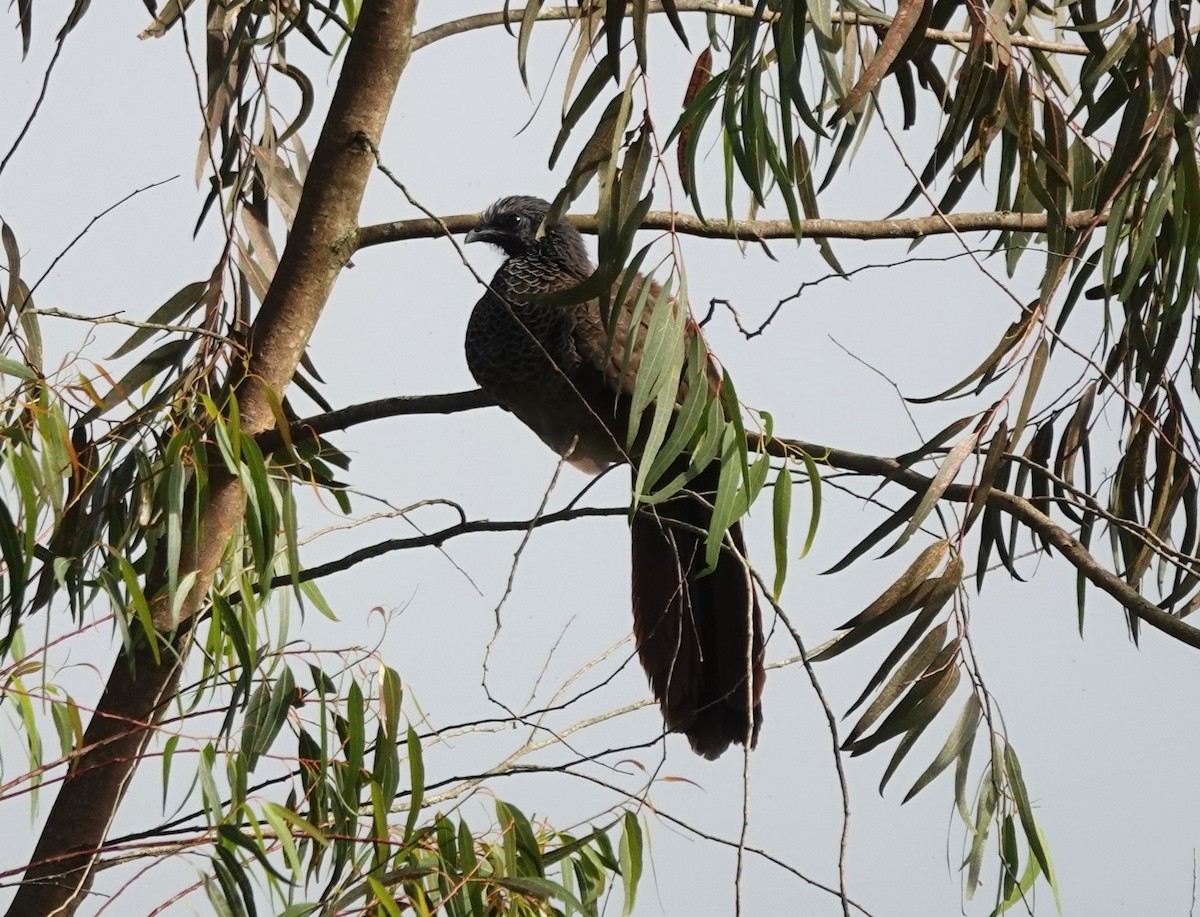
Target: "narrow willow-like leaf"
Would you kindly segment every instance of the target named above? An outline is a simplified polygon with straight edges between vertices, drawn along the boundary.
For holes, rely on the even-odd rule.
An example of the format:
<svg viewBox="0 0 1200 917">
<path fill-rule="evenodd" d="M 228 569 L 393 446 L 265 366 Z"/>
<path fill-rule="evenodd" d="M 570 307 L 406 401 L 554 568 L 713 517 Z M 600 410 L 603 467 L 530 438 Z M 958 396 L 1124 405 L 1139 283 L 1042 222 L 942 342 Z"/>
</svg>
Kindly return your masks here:
<svg viewBox="0 0 1200 917">
<path fill-rule="evenodd" d="M 937 777 L 950 764 L 960 758 L 965 747 L 973 743 L 982 715 L 982 708 L 976 693 L 972 692 L 964 705 L 959 717 L 942 748 L 926 770 L 920 776 L 901 802 L 906 803 Z"/>
<path fill-rule="evenodd" d="M 1006 744 L 1004 750 L 1004 765 L 1009 785 L 1021 824 L 1031 851 L 1036 858 L 1044 874 L 1050 878 L 1053 874 L 1052 867 L 1035 820 L 1018 759 L 1011 745 Z"/>
<path fill-rule="evenodd" d="M 291 826 L 292 831 L 297 831 L 304 835 L 321 847 L 329 847 L 330 841 L 321 830 L 294 810 L 269 801 L 263 801 L 263 807 L 264 815 L 269 814 L 274 819 Z"/>
<path fill-rule="evenodd" d="M 276 839 L 283 851 L 285 861 L 291 873 L 291 881 L 298 881 L 302 874 L 302 861 L 296 845 L 292 827 L 286 820 L 279 815 L 278 806 L 269 802 L 263 802 L 261 813 L 269 824 Z"/>
<path fill-rule="evenodd" d="M 20 249 L 11 227 L 5 222 L 0 219 L 0 236 L 7 261 L 8 282 L 6 295 L 4 301 L 4 311 L 6 315 L 13 311 L 24 307 L 24 298 L 21 294 L 21 262 Z"/>
<path fill-rule="evenodd" d="M 494 876 L 489 879 L 489 883 L 512 892 L 540 900 L 555 899 L 567 903 L 581 911 L 586 911 L 585 906 L 560 884 L 541 877 L 522 875 L 507 875 L 505 876 Z"/>
<path fill-rule="evenodd" d="M 666 441 L 656 453 L 646 478 L 646 489 L 654 491 L 650 496 L 656 500 L 660 498 L 663 490 L 676 490 L 688 480 L 685 473 L 683 481 L 662 482 L 662 477 L 699 434 L 711 396 L 708 385 L 707 370 L 707 349 L 701 334 L 690 334 L 687 341 L 686 374 L 686 394 L 671 422 L 669 435 Z"/>
<path fill-rule="evenodd" d="M 193 340 L 185 339 L 171 341 L 162 345 L 137 364 L 116 383 L 112 391 L 102 398 L 100 404 L 88 411 L 81 419 L 81 423 L 87 423 L 128 399 L 143 384 L 153 379 L 168 369 L 179 364 L 186 353 L 194 344 Z"/>
<path fill-rule="evenodd" d="M 37 379 L 38 375 L 24 363 L 4 355 L 0 355 L 0 374 L 8 375 L 26 381 L 33 381 Z"/>
<path fill-rule="evenodd" d="M 552 147 L 549 159 L 549 168 L 553 169 L 575 126 L 599 96 L 612 74 L 608 59 L 601 60 L 585 82 L 578 95 L 564 115 L 561 127 Z"/>
<path fill-rule="evenodd" d="M 611 160 L 613 143 L 619 139 L 626 126 L 628 115 L 628 107 L 632 83 L 628 83 L 621 94 L 612 99 L 602 114 L 595 129 L 579 154 L 564 186 L 551 204 L 546 217 L 548 223 L 556 223 L 572 202 L 579 196 L 600 167 Z"/>
<path fill-rule="evenodd" d="M 890 533 L 905 523 L 916 508 L 921 499 L 921 493 L 913 496 L 888 518 L 851 549 L 845 556 L 829 569 L 822 571 L 823 575 L 839 572 L 851 564 Z"/>
<path fill-rule="evenodd" d="M 847 114 L 858 109 L 868 95 L 874 92 L 884 77 L 901 58 L 902 51 L 911 54 L 915 49 L 909 41 L 913 33 L 922 34 L 933 8 L 933 0 L 901 0 L 881 43 L 858 81 L 839 103 L 828 123 L 834 124 Z"/>
<path fill-rule="evenodd" d="M 788 561 L 788 527 L 791 511 L 791 494 L 792 488 L 791 473 L 788 464 L 784 463 L 781 467 L 775 481 L 773 497 L 773 535 L 775 562 L 775 577 L 773 585 L 773 597 L 778 602 L 786 578 Z"/>
<path fill-rule="evenodd" d="M 166 525 L 167 545 L 166 569 L 168 581 L 168 596 L 175 597 L 179 591 L 178 581 L 183 539 L 183 522 L 188 476 L 186 470 L 175 449 L 170 449 L 168 455 L 169 459 L 162 500 L 162 510 Z"/>
<path fill-rule="evenodd" d="M 881 778 L 878 788 L 880 795 L 884 794 L 888 784 L 900 765 L 906 758 L 932 721 L 931 719 L 919 722 L 911 729 L 904 733 L 887 764 Z"/>
<path fill-rule="evenodd" d="M 0 550 L 7 568 L 9 612 L 12 616 L 11 626 L 15 628 L 23 610 L 25 592 L 28 581 L 32 556 L 24 551 L 22 537 L 11 515 L 6 502 L 0 497 Z"/>
<path fill-rule="evenodd" d="M 995 917 L 1004 910 L 1004 903 L 1013 897 L 1017 881 L 1017 875 L 1020 869 L 1020 859 L 1016 831 L 1011 815 L 1005 815 L 1001 824 L 1000 843 L 1001 873 L 1001 903 L 993 912 L 992 917 Z"/>
<path fill-rule="evenodd" d="M 896 461 L 900 468 L 890 476 L 895 477 L 898 472 L 927 457 L 938 449 L 946 442 L 963 431 L 976 419 L 974 415 L 969 415 L 954 421 L 928 439 L 916 449 L 896 457 Z"/>
<path fill-rule="evenodd" d="M 252 771 L 259 758 L 271 747 L 287 719 L 295 691 L 295 683 L 290 669 L 285 665 L 273 686 L 263 685 L 253 694 L 245 716 L 245 723 L 242 739 L 242 752 L 248 758 L 247 768 Z"/>
<path fill-rule="evenodd" d="M 1028 329 L 1035 318 L 1040 314 L 1041 310 L 1036 308 L 1028 308 L 1022 318 L 1011 324 L 994 349 L 970 374 L 949 388 L 935 395 L 917 398 L 906 398 L 910 403 L 922 404 L 945 400 L 950 396 L 959 393 L 977 380 L 989 378 L 995 374 L 1003 357 L 1023 340 Z"/>
<path fill-rule="evenodd" d="M 471 914 L 486 914 L 482 884 L 472 879 L 478 874 L 479 866 L 479 861 L 476 851 L 474 838 L 467 823 L 464 818 L 459 824 L 458 836 L 459 856 L 459 863 L 463 875 L 466 879 L 465 888 Z"/>
<path fill-rule="evenodd" d="M 840 630 L 853 629 L 867 623 L 892 606 L 901 598 L 909 594 L 919 584 L 927 580 L 935 569 L 943 562 L 950 544 L 947 539 L 940 539 L 924 549 L 897 580 L 861 612 L 839 626 Z"/>
<path fill-rule="evenodd" d="M 924 673 L 911 687 L 872 734 L 846 745 L 852 756 L 858 756 L 871 750 L 889 739 L 929 723 L 938 713 L 957 687 L 961 672 L 955 661 L 958 650 L 958 641 L 953 639 L 929 665 Z"/>
<path fill-rule="evenodd" d="M 807 556 L 814 542 L 819 527 L 822 503 L 822 492 L 821 477 L 815 461 L 805 452 L 801 451 L 800 456 L 805 465 L 810 488 L 811 500 L 811 512 L 808 529 L 803 547 L 799 555 L 801 559 Z"/>
<path fill-rule="evenodd" d="M 528 88 L 528 81 L 526 66 L 528 47 L 534 25 L 545 0 L 529 0 L 524 7 L 518 36 L 517 55 L 519 74 L 524 85 Z"/>
<path fill-rule="evenodd" d="M 921 642 L 895 672 L 857 722 L 843 743 L 846 748 L 852 747 L 859 737 L 866 733 L 899 698 L 904 691 L 911 687 L 915 680 L 944 649 L 948 625 L 944 622 L 927 634 Z"/>
<path fill-rule="evenodd" d="M 626 811 L 622 819 L 622 831 L 620 843 L 620 864 L 624 890 L 624 901 L 623 914 L 627 917 L 633 913 L 636 902 L 637 891 L 643 868 L 643 842 L 641 829 L 634 811 Z"/>
<path fill-rule="evenodd" d="M 945 577 L 938 577 L 924 590 L 919 604 L 920 612 L 865 686 L 859 697 L 847 710 L 847 715 L 861 705 L 880 684 L 929 628 L 953 592 L 952 580 Z M 961 578 L 961 561 L 958 574 Z"/>
<path fill-rule="evenodd" d="M 647 304 L 649 319 L 644 336 L 636 334 L 641 324 L 632 325 L 626 347 L 625 359 L 631 363 L 635 354 L 639 360 L 634 372 L 629 425 L 626 443 L 627 448 L 631 448 L 636 440 L 646 409 L 657 400 L 660 393 L 666 388 L 670 399 L 669 405 L 673 405 L 678 392 L 684 353 L 683 331 L 685 324 L 682 306 L 676 303 L 669 284 L 652 294 L 654 301 Z M 645 456 L 646 474 L 653 460 L 653 453 Z M 665 424 L 659 433 L 665 434 Z M 638 491 L 644 482 L 639 480 Z"/>
<path fill-rule="evenodd" d="M 697 96 L 712 79 L 712 49 L 707 45 L 696 59 L 685 93 L 682 104 L 685 114 Z M 682 188 L 688 193 L 694 187 L 692 182 L 693 174 L 690 165 L 689 144 L 696 125 L 690 121 L 680 129 L 677 148 L 677 167 Z"/>
<path fill-rule="evenodd" d="M 966 790 L 966 786 L 974 744 L 973 742 L 967 742 L 961 747 L 959 755 L 955 762 L 954 792 L 956 809 L 965 827 L 969 832 L 973 825 Z"/>
<path fill-rule="evenodd" d="M 951 484 L 965 460 L 976 451 L 979 436 L 978 432 L 974 432 L 957 443 L 949 452 L 925 491 L 921 496 L 921 500 L 911 516 L 906 527 L 893 545 L 884 553 L 889 554 L 901 548 L 917 530 Z"/>
<path fill-rule="evenodd" d="M 425 785 L 425 773 L 421 743 L 419 738 L 410 725 L 407 731 L 407 748 L 410 774 L 409 807 L 404 834 L 405 844 L 411 843 L 422 808 Z"/>
<path fill-rule="evenodd" d="M 1050 345 L 1044 338 L 1036 350 L 1030 362 L 1029 372 L 1014 428 L 1012 438 L 1014 444 L 1020 441 L 1026 427 L 1029 416 L 1048 361 Z"/>
<path fill-rule="evenodd" d="M 983 858 L 997 802 L 996 789 L 996 781 L 993 775 L 985 774 L 982 780 L 977 800 L 971 844 L 964 863 L 967 868 L 967 876 L 965 888 L 968 899 L 972 898 L 979 885 L 979 877 L 983 863 Z"/>
<path fill-rule="evenodd" d="M 125 607 L 133 612 L 133 616 L 141 625 L 147 637 L 151 652 L 156 664 L 160 663 L 159 641 L 155 638 L 156 634 L 148 602 L 141 586 L 140 579 L 132 566 L 125 558 L 114 551 L 111 556 L 116 563 L 124 584 L 128 601 Z"/>
<path fill-rule="evenodd" d="M 205 280 L 187 284 L 156 309 L 144 323 L 151 325 L 164 325 L 171 324 L 195 307 L 205 295 L 209 286 L 209 281 Z M 139 328 L 115 351 L 107 359 L 114 360 L 126 355 L 140 346 L 156 334 L 163 333 L 157 328 Z"/>
<path fill-rule="evenodd" d="M 1154 182 L 1144 216 L 1135 227 L 1134 234 L 1135 241 L 1122 270 L 1124 281 L 1117 295 L 1120 300 L 1124 301 L 1129 299 L 1150 255 L 1152 246 L 1156 244 L 1160 227 L 1167 213 L 1173 193 L 1173 178 L 1170 164 L 1164 161 Z"/>
<path fill-rule="evenodd" d="M 1017 441 L 1015 437 L 1009 440 L 1007 422 L 1001 421 L 992 437 L 976 487 L 971 506 L 963 525 L 963 531 L 968 530 L 985 507 L 995 484 L 1006 455 L 1009 443 Z"/>
</svg>

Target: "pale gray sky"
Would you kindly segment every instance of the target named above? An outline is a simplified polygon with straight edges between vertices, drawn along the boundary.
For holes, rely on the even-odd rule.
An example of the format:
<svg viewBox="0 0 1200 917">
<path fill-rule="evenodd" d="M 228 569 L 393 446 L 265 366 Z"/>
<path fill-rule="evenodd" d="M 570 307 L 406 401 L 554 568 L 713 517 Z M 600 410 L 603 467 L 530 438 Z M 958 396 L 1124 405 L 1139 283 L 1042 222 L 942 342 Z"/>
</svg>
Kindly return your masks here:
<svg viewBox="0 0 1200 917">
<path fill-rule="evenodd" d="M 1191 701 L 1199 682 L 1194 652 L 1146 630 L 1139 650 L 1128 642 L 1120 609 L 1093 591 L 1084 640 L 1076 632 L 1073 573 L 1051 557 L 1023 560 L 1024 585 L 995 570 L 970 604 L 973 647 L 1018 753 L 1056 864 L 1065 914 L 1188 914 L 1191 907 L 1200 795 L 1190 770 L 1200 746 Z M 193 78 L 177 31 L 158 41 L 138 42 L 145 9 L 126 3 L 91 12 L 69 40 L 36 126 L 0 180 L 0 215 L 17 233 L 27 273 L 37 276 L 92 216 L 137 187 L 177 174 L 181 178 L 132 200 L 99 223 L 40 286 L 36 303 L 76 312 L 143 318 L 185 283 L 208 276 L 217 247 L 212 231 L 191 235 L 202 196 L 192 184 L 199 127 Z M 887 374 L 909 395 L 928 395 L 949 385 L 974 366 L 1016 314 L 1010 299 L 966 259 L 867 272 L 816 287 L 785 307 L 767 334 L 746 342 L 722 310 L 707 327 L 711 345 L 734 376 L 743 402 L 772 413 L 782 434 L 870 453 L 899 454 L 920 442 L 890 385 L 845 351 Z M 381 148 L 384 159 L 422 203 L 441 214 L 474 211 L 508 193 L 552 194 L 566 173 L 545 169 L 561 103 L 562 75 L 550 70 L 564 27 L 537 30 L 531 53 L 532 102 L 517 77 L 514 42 L 501 28 L 478 32 L 421 50 L 405 72 Z M 480 688 L 482 661 L 520 537 L 479 535 L 370 562 L 321 584 L 341 623 L 292 617 L 293 637 L 317 647 L 375 646 L 406 681 L 408 714 L 439 726 L 499 714 Z M 462 356 L 462 331 L 480 289 L 447 240 L 427 240 L 364 250 L 340 280 L 310 348 L 333 405 L 474 387 Z M 630 630 L 628 544 L 623 520 L 607 519 L 539 529 L 521 559 L 490 664 L 492 692 L 509 705 L 523 707 L 553 646 L 537 699 Z M 556 468 L 556 458 L 511 416 L 492 411 L 380 421 L 330 438 L 354 457 L 350 481 L 398 506 L 437 497 L 459 501 L 472 518 L 522 519 L 534 513 Z M 933 725 L 882 799 L 876 789 L 892 745 L 845 763 L 853 807 L 847 876 L 851 895 L 877 917 L 957 913 L 963 836 L 948 774 L 904 807 L 899 801 L 943 741 L 960 699 Z M 835 885 L 841 807 L 824 719 L 803 670 L 791 668 L 768 676 L 761 741 L 751 760 L 749 842 L 816 880 Z M 927 541 L 829 577 L 818 576 L 883 517 L 828 487 L 822 526 L 811 556 L 793 564 L 782 604 L 812 646 L 883 591 Z M 681 242 L 695 308 L 715 296 L 730 299 L 748 322 L 763 318 L 775 302 L 828 270 L 812 245 L 773 243 L 774 263 L 756 249 L 684 238 Z M 637 914 L 728 914 L 734 904 L 734 851 L 692 837 L 649 813 L 651 871 L 643 883 Z M 742 760 L 736 751 L 708 764 L 671 736 L 660 783 L 650 795 L 654 805 L 713 834 L 736 839 L 740 825 Z M 825 216 L 883 217 L 902 200 L 910 181 L 880 133 L 821 198 Z M 620 801 L 617 796 L 565 775 L 497 779 L 491 789 L 529 814 L 564 829 Z M 22 65 L 15 31 L 0 46 L 0 148 L 6 150 L 36 96 L 58 23 L 41 7 L 30 58 Z M 751 855 L 742 882 L 746 913 L 840 914 L 840 902 Z M 549 720 L 557 728 L 646 696 L 645 678 L 625 647 L 580 683 L 608 685 Z M 79 357 L 73 369 L 93 376 L 124 332 L 47 320 L 47 367 Z M 670 130 L 692 59 L 659 27 L 652 50 L 650 85 L 659 129 Z M 475 772 L 520 745 L 524 732 L 453 740 L 426 753 L 430 779 Z M 816 669 L 836 712 L 844 712 L 897 637 L 886 635 Z M 178 860 L 152 869 L 114 905 L 121 914 L 147 914 L 195 878 Z M 574 737 L 575 750 L 589 753 L 653 738 L 660 724 L 651 708 Z M 154 761 L 141 770 L 116 832 L 148 828 L 160 819 L 160 768 Z M 413 529 L 395 519 L 320 540 L 301 555 L 310 565 Z M 32 845 L 28 797 L 3 798 L 2 869 L 22 864 Z M 661 761 L 661 744 L 586 769 L 593 776 L 630 788 Z M 67 680 L 85 707 L 107 675 L 106 649 L 82 657 L 76 647 Z M 393 186 L 377 174 L 363 206 L 363 223 L 416 215 Z M 834 247 L 845 266 L 901 260 L 907 245 L 840 242 Z M 750 552 L 769 575 L 771 554 L 769 502 L 750 519 Z M 7 716 L 0 735 L 6 779 L 21 772 L 21 738 Z M 966 411 L 961 405 L 913 410 L 925 435 Z M 614 473 L 588 498 L 600 506 L 626 501 L 627 476 Z M 936 122 L 926 110 L 905 145 L 922 165 Z M 294 42 L 289 49 L 315 80 L 323 107 L 334 79 Z M 702 180 L 714 214 L 720 210 L 720 151 L 711 151 Z M 490 5 L 426 3 L 423 25 Z M 309 500 L 301 523 L 310 534 L 340 518 Z M 549 503 L 562 507 L 587 479 L 568 469 Z M 101 874 L 96 890 L 115 893 L 144 863 Z M 454 521 L 450 511 L 429 506 L 411 516 L 426 531 Z M 1036 255 L 1011 285 L 1023 300 L 1035 294 Z M 499 258 L 477 246 L 467 253 L 477 271 L 489 277 Z M 777 628 L 767 652 L 773 660 L 795 654 L 786 632 Z M 463 810 L 477 829 L 491 820 L 486 797 Z M 209 913 L 199 891 L 165 913 Z M 994 870 L 968 913 L 988 913 Z M 952 239 L 916 249 L 924 257 L 959 251 Z M 794 545 L 808 523 L 798 488 Z M 1039 887 L 1035 912 L 1054 914 L 1053 900 Z M 535 759 L 566 762 L 575 754 L 559 747 Z M 377 608 L 400 609 L 384 634 Z M 549 83 L 546 101 L 524 133 L 539 92 Z M 187 791 L 180 760 L 172 800 Z M 357 516 L 381 508 L 359 497 Z M 320 118 L 304 129 L 311 150 Z"/>
</svg>

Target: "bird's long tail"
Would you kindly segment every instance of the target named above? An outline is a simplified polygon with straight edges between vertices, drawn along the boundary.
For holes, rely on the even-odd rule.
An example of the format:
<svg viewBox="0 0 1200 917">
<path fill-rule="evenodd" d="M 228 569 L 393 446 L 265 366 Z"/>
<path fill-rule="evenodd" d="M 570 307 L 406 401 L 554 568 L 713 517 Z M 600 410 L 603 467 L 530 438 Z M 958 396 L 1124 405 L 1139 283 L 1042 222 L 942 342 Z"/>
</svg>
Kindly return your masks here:
<svg viewBox="0 0 1200 917">
<path fill-rule="evenodd" d="M 631 525 L 634 632 L 638 651 L 669 731 L 686 733 L 694 751 L 712 760 L 721 755 L 732 742 L 755 744 L 762 719 L 760 699 L 765 678 L 761 613 L 751 577 L 743 559 L 745 554 L 740 525 L 731 526 L 715 569 L 703 577 L 705 533 L 710 525 L 720 466 L 714 463 L 691 482 L 687 490 L 664 502 L 635 512 Z"/>
</svg>

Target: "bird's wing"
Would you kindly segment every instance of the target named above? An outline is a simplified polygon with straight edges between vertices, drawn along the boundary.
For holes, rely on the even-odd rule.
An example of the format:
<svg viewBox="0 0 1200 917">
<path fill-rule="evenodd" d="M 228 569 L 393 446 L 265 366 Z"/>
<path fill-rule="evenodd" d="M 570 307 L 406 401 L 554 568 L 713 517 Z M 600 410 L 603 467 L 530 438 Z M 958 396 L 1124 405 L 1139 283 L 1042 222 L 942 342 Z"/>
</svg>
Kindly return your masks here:
<svg viewBox="0 0 1200 917">
<path fill-rule="evenodd" d="M 630 283 L 621 302 L 615 302 L 621 282 L 614 284 L 609 316 L 603 315 L 598 301 L 589 302 L 582 308 L 574 330 L 574 344 L 582 363 L 601 374 L 607 389 L 617 394 L 632 395 L 647 343 L 647 336 L 656 308 L 687 309 L 686 304 L 678 302 L 674 297 L 662 298 L 660 284 L 639 274 Z M 707 371 L 710 386 L 715 393 L 721 377 L 710 361 Z M 691 316 L 685 316 L 685 334 L 688 338 L 701 332 Z M 686 371 L 680 379 L 679 401 L 686 395 Z"/>
</svg>

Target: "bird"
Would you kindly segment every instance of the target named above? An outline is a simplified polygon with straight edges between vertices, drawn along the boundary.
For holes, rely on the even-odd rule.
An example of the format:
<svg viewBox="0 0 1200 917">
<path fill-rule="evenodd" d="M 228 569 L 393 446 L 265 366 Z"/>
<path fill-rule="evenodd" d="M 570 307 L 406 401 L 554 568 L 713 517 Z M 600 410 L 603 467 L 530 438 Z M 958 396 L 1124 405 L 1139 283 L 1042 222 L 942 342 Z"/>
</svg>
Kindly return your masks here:
<svg viewBox="0 0 1200 917">
<path fill-rule="evenodd" d="M 465 243 L 484 242 L 498 248 L 505 258 L 469 317 L 465 340 L 467 365 L 480 387 L 571 464 L 593 475 L 623 461 L 637 466 L 642 443 L 625 448 L 634 383 L 653 309 L 675 306 L 672 300 L 658 297 L 659 285 L 639 274 L 614 287 L 615 320 L 606 324 L 599 299 L 578 303 L 546 302 L 548 296 L 577 287 L 595 272 L 580 232 L 567 220 L 545 225 L 550 204 L 538 197 L 519 195 L 502 198 L 490 206 L 465 237 Z M 761 698 L 765 677 L 761 613 L 739 524 L 730 526 L 714 568 L 706 573 L 705 534 L 710 526 L 721 463 L 715 461 L 696 472 L 683 491 L 651 507 L 643 506 L 630 515 L 634 643 L 669 732 L 684 733 L 696 754 L 715 760 L 733 743 L 755 745 L 762 722 Z M 632 331 L 639 295 L 646 283 L 652 286 Z M 715 390 L 720 380 L 707 364 L 703 376 Z M 664 477 L 689 468 L 686 453 Z M 699 327 L 688 318 L 685 334 L 700 335 Z"/>
</svg>

